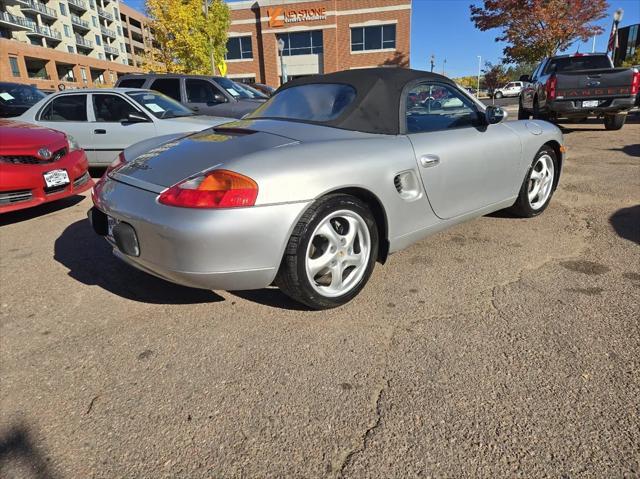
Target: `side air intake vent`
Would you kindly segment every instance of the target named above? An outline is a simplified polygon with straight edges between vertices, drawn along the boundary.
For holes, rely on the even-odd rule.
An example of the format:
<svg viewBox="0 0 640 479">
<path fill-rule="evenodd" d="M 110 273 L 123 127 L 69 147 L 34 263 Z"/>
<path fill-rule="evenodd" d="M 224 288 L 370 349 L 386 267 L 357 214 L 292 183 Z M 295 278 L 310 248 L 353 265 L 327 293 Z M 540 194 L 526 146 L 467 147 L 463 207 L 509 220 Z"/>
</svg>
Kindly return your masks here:
<svg viewBox="0 0 640 479">
<path fill-rule="evenodd" d="M 421 196 L 421 190 L 419 181 L 418 181 L 414 172 L 410 170 L 410 171 L 401 172 L 394 177 L 394 186 L 401 198 L 407 201 L 415 200 Z"/>
</svg>

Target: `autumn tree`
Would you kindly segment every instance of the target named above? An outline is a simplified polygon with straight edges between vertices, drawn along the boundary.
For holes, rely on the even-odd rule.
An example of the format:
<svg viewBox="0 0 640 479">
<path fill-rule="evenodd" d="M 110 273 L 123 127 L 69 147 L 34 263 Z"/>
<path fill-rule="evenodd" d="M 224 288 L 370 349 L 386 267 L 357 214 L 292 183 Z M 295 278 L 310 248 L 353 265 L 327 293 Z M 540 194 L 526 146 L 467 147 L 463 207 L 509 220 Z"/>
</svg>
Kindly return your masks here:
<svg viewBox="0 0 640 479">
<path fill-rule="evenodd" d="M 471 18 L 477 28 L 484 31 L 500 28 L 501 34 L 494 40 L 508 43 L 503 52 L 507 63 L 536 62 L 546 56 L 551 56 L 566 49 L 575 41 L 579 39 L 585 41 L 594 35 L 601 33 L 603 29 L 593 23 L 605 17 L 608 5 L 606 0 L 484 0 L 482 6 L 470 5 Z"/>
<path fill-rule="evenodd" d="M 490 62 L 485 62 L 485 68 L 482 70 L 483 74 L 483 82 L 491 97 L 493 97 L 494 90 L 506 84 L 509 80 L 509 75 L 504 65 L 500 64 L 493 64 Z"/>
<path fill-rule="evenodd" d="M 149 52 L 146 68 L 175 73 L 209 74 L 214 73 L 212 67 L 212 57 L 215 65 L 223 61 L 226 50 L 227 33 L 230 22 L 229 8 L 223 0 L 146 0 L 147 15 L 153 20 L 151 24 L 158 47 L 156 51 Z M 208 10 L 205 14 L 204 1 L 208 1 Z"/>
</svg>

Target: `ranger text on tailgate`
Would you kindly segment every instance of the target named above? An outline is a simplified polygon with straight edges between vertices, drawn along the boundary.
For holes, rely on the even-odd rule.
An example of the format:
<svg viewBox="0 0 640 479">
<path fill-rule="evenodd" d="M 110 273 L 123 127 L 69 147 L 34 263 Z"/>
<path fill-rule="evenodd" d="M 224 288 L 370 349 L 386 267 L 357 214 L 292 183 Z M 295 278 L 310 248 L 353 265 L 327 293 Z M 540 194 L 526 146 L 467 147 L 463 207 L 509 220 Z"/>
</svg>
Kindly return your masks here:
<svg viewBox="0 0 640 479">
<path fill-rule="evenodd" d="M 579 121 L 591 117 L 603 118 L 606 130 L 616 130 L 623 127 L 628 111 L 633 107 L 640 88 L 640 71 L 632 68 L 614 68 L 611 59 L 605 54 L 598 54 L 580 54 L 556 56 L 543 59 L 531 76 L 523 76 L 520 80 L 528 82 L 520 94 L 518 119 L 527 119 L 531 117 L 553 121 L 562 118 Z"/>
</svg>

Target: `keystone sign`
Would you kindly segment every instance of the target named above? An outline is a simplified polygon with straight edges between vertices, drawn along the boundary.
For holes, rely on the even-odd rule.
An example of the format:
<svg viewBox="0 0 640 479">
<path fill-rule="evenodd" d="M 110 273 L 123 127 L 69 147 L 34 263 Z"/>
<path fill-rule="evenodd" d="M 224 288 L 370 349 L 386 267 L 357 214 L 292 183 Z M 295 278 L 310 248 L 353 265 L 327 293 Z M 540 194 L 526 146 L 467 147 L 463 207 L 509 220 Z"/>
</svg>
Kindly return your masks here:
<svg viewBox="0 0 640 479">
<path fill-rule="evenodd" d="M 303 22 L 308 21 L 317 21 L 326 19 L 326 7 L 322 7 L 296 10 L 285 10 L 284 7 L 273 7 L 275 8 L 268 9 L 267 12 L 269 19 L 269 26 L 273 28 L 282 27 L 286 24 Z"/>
</svg>

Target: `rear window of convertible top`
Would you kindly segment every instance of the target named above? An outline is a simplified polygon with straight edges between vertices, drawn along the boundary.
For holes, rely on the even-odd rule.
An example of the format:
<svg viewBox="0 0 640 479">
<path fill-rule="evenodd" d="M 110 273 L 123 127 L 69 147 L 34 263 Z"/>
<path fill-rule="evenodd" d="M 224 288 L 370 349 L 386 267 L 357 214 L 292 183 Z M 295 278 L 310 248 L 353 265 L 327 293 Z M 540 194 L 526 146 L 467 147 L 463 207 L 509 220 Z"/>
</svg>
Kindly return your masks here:
<svg viewBox="0 0 640 479">
<path fill-rule="evenodd" d="M 308 84 L 288 88 L 276 94 L 252 113 L 248 118 L 272 118 L 298 120 L 316 122 L 323 122 L 330 121 L 340 116 L 349 105 L 355 100 L 356 91 L 351 85 L 324 83 Z"/>
</svg>

